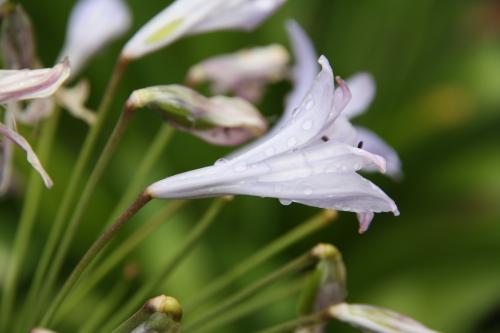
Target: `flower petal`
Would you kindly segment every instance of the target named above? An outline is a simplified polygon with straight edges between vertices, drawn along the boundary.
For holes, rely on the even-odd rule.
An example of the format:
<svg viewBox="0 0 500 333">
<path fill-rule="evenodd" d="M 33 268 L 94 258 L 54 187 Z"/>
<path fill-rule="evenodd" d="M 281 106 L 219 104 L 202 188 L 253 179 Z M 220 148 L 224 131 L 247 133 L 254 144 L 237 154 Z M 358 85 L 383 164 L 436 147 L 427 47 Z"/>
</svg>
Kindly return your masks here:
<svg viewBox="0 0 500 333">
<path fill-rule="evenodd" d="M 376 87 L 375 81 L 371 75 L 367 73 L 358 73 L 348 79 L 346 83 L 350 90 L 352 95 L 352 99 L 348 105 L 344 108 L 343 114 L 350 119 L 359 115 L 366 111 L 369 106 L 375 97 Z"/>
<path fill-rule="evenodd" d="M 131 14 L 125 2 L 121 0 L 79 0 L 73 9 L 69 19 L 65 43 L 61 52 L 60 58 L 69 57 L 72 67 L 72 78 L 77 75 L 90 58 L 112 41 L 123 35 L 129 28 L 131 24 Z"/>
<path fill-rule="evenodd" d="M 39 174 L 42 178 L 45 184 L 45 186 L 49 188 L 52 187 L 53 183 L 46 171 L 44 169 L 35 153 L 27 141 L 20 135 L 6 126 L 0 123 L 0 133 L 5 137 L 13 142 L 26 152 L 28 161 Z"/>
<path fill-rule="evenodd" d="M 233 29 L 252 30 L 257 26 L 281 6 L 285 3 L 286 0 L 254 0 L 250 1 L 246 0 L 226 0 L 220 11 L 211 13 L 207 18 L 195 26 L 191 33 L 198 33 L 202 32 L 226 29 Z"/>
<path fill-rule="evenodd" d="M 59 104 L 68 110 L 73 116 L 82 120 L 91 125 L 95 123 L 96 117 L 95 112 L 87 108 L 85 105 L 89 96 L 90 90 L 90 86 L 87 80 L 82 80 L 72 87 L 64 87 L 58 90 L 55 96 Z"/>
<path fill-rule="evenodd" d="M 170 44 L 183 36 L 223 29 L 239 29 L 248 30 L 253 28 L 274 12 L 280 6 L 287 0 L 213 0 L 209 1 L 203 0 L 177 0 L 154 17 L 139 30 L 125 46 L 122 52 L 122 57 L 130 59 L 138 58 Z"/>
<path fill-rule="evenodd" d="M 268 83 L 279 81 L 284 78 L 287 72 L 287 66 L 289 59 L 288 51 L 282 46 L 277 44 L 272 45 L 242 50 L 234 53 L 223 55 L 208 59 L 194 66 L 189 70 L 187 78 L 189 85 L 196 85 L 207 81 L 211 83 L 211 89 L 213 93 L 220 94 L 231 92 L 235 93 L 240 97 L 244 98 L 252 102 L 258 101 L 262 95 L 264 87 Z"/>
<path fill-rule="evenodd" d="M 30 101 L 29 102 L 24 110 L 21 111 L 19 105 L 15 113 L 16 120 L 20 122 L 25 124 L 32 125 L 39 123 L 41 120 L 45 119 L 51 115 L 54 109 L 54 99 L 50 97 L 41 98 Z M 16 103 L 17 104 L 21 103 Z"/>
<path fill-rule="evenodd" d="M 237 159 L 246 163 L 253 163 L 275 155 L 301 147 L 312 139 L 318 136 L 330 119 L 337 116 L 333 113 L 334 95 L 333 72 L 326 58 L 322 55 L 318 61 L 322 66 L 322 70 L 317 76 L 311 87 L 299 106 L 292 111 L 292 115 L 281 127 L 274 130 L 259 141 L 260 145 L 255 145 L 249 150 L 243 151 L 239 154 L 232 155 L 232 159 Z"/>
<path fill-rule="evenodd" d="M 58 64 L 52 68 L 48 68 L 31 70 L 0 70 L 0 103 L 29 99 L 48 97 L 56 91 L 69 76 L 70 70 L 68 62 L 66 58 L 63 62 Z"/>
<path fill-rule="evenodd" d="M 355 127 L 358 134 L 358 140 L 362 142 L 363 149 L 383 157 L 386 161 L 386 174 L 397 180 L 401 178 L 403 174 L 401 166 L 401 161 L 396 151 L 375 133 L 365 128 L 361 127 Z"/>
<path fill-rule="evenodd" d="M 286 26 L 288 34 L 291 44 L 296 63 L 292 71 L 293 91 L 286 97 L 286 102 L 285 111 L 276 127 L 280 127 L 280 124 L 284 123 L 291 115 L 294 108 L 298 107 L 300 103 L 310 88 L 319 70 L 317 62 L 318 57 L 311 40 L 299 24 L 296 21 L 288 20 Z"/>
<path fill-rule="evenodd" d="M 330 315 L 339 320 L 350 324 L 355 327 L 375 333 L 438 333 L 438 332 L 430 329 L 418 322 L 410 318 L 390 310 L 378 307 L 367 305 L 342 303 L 330 307 L 328 311 Z"/>
</svg>

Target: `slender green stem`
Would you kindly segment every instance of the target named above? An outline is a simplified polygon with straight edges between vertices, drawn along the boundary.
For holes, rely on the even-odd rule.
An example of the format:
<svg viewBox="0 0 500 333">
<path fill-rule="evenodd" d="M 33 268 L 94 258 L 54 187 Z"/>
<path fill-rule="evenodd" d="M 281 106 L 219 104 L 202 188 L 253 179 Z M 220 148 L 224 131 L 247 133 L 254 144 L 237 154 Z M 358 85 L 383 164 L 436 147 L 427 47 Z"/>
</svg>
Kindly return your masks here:
<svg viewBox="0 0 500 333">
<path fill-rule="evenodd" d="M 95 189 L 111 158 L 121 138 L 133 115 L 135 109 L 125 106 L 119 119 L 103 150 L 100 155 L 97 162 L 88 179 L 85 185 L 82 193 L 68 224 L 68 226 L 61 239 L 62 242 L 58 248 L 47 275 L 45 282 L 44 290 L 40 294 L 40 300 L 45 300 L 52 290 L 55 282 L 60 272 L 63 263 L 72 242 Z"/>
<path fill-rule="evenodd" d="M 12 254 L 10 260 L 4 285 L 3 284 L 2 311 L 0 318 L 0 331 L 6 331 L 12 309 L 13 303 L 16 298 L 17 287 L 19 271 L 25 258 L 28 247 L 31 244 L 30 239 L 40 201 L 43 185 L 38 173 L 33 169 L 30 174 L 27 195 L 22 210 L 18 229 L 15 236 Z M 37 155 L 42 163 L 46 164 L 52 147 L 55 136 L 60 113 L 60 109 L 56 108 L 51 116 L 44 124 L 37 148 Z"/>
<path fill-rule="evenodd" d="M 212 331 L 246 316 L 260 310 L 264 309 L 298 293 L 304 285 L 304 280 L 302 279 L 292 282 L 277 290 L 273 290 L 269 293 L 243 303 L 226 312 L 225 312 L 218 317 L 212 319 L 204 324 L 199 330 L 193 331 L 193 333 L 203 333 Z"/>
<path fill-rule="evenodd" d="M 230 297 L 214 306 L 183 327 L 183 331 L 185 332 L 197 330 L 207 322 L 222 315 L 225 312 L 246 299 L 256 294 L 281 278 L 301 270 L 315 262 L 316 259 L 309 250 L 308 252 L 285 265 L 268 275 L 244 288 Z"/>
<path fill-rule="evenodd" d="M 171 203 L 163 210 L 151 219 L 150 223 L 146 223 L 137 230 L 108 255 L 105 257 L 104 261 L 100 264 L 84 278 L 74 293 L 70 295 L 59 313 L 58 318 L 65 316 L 69 311 L 73 310 L 87 294 L 122 261 L 126 258 L 129 253 L 133 250 L 153 232 L 169 218 L 183 207 L 188 201 L 180 200 Z M 59 322 L 56 318 L 55 322 Z"/>
<path fill-rule="evenodd" d="M 172 136 L 175 131 L 174 128 L 168 125 L 163 125 L 149 146 L 149 148 L 142 159 L 136 171 L 123 195 L 121 195 L 119 203 L 116 206 L 108 221 L 104 226 L 107 226 L 112 223 L 117 216 L 125 209 L 127 204 L 131 201 L 138 191 L 140 191 L 143 187 L 147 185 L 146 182 L 152 168 L 164 152 Z"/>
<path fill-rule="evenodd" d="M 145 284 L 130 298 L 126 304 L 122 306 L 120 310 L 110 319 L 102 330 L 102 332 L 109 332 L 130 315 L 137 307 L 141 303 L 151 295 L 155 290 L 160 285 L 166 280 L 179 264 L 194 248 L 198 241 L 212 224 L 220 211 L 229 199 L 226 197 L 215 199 L 200 221 L 191 231 L 181 246 L 173 255 L 169 260 L 161 272 L 159 272 L 153 277 L 147 280 Z"/>
<path fill-rule="evenodd" d="M 273 257 L 288 247 L 317 231 L 327 226 L 334 218 L 337 215 L 331 211 L 324 211 L 301 224 L 297 227 L 281 237 L 277 239 L 247 259 L 230 271 L 215 280 L 197 293 L 195 297 L 187 302 L 185 306 L 186 313 L 191 313 L 200 307 L 206 301 L 222 290 L 227 289 L 232 283 L 245 274 L 262 263 Z"/>
<path fill-rule="evenodd" d="M 97 112 L 96 122 L 92 126 L 86 137 L 70 179 L 63 196 L 45 246 L 35 272 L 33 280 L 24 307 L 30 309 L 30 318 L 36 315 L 34 303 L 39 301 L 38 296 L 40 292 L 44 278 L 46 274 L 53 255 L 64 227 L 64 223 L 72 205 L 74 200 L 78 193 L 77 189 L 85 169 L 89 161 L 99 133 L 108 114 L 110 104 L 116 92 L 119 83 L 126 69 L 127 62 L 119 59 L 114 70 Z M 32 319 L 28 319 L 26 323 L 31 324 Z"/>
<path fill-rule="evenodd" d="M 288 332 L 292 331 L 297 328 L 302 327 L 307 327 L 315 325 L 320 324 L 330 319 L 327 313 L 322 311 L 308 316 L 305 316 L 295 319 L 258 331 L 257 333 L 277 333 Z"/>
<path fill-rule="evenodd" d="M 80 277 L 84 272 L 87 267 L 104 247 L 107 245 L 112 238 L 124 225 L 130 219 L 143 207 L 152 199 L 151 195 L 144 191 L 138 197 L 120 217 L 105 231 L 100 236 L 87 251 L 72 272 L 46 313 L 42 319 L 40 327 L 41 326 L 45 327 L 49 325 L 56 311 L 71 290 L 78 281 Z"/>
</svg>

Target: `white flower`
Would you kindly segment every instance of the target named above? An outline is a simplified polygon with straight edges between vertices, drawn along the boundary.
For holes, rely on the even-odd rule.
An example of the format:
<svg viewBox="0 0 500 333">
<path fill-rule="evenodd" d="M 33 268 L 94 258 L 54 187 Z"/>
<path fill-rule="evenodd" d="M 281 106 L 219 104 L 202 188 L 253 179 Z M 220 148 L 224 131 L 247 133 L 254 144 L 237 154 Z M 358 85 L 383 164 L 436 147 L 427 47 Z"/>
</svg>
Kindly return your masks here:
<svg viewBox="0 0 500 333">
<path fill-rule="evenodd" d="M 68 61 L 65 59 L 62 63 L 58 64 L 52 68 L 48 68 L 32 70 L 0 70 L 0 103 L 4 104 L 14 105 L 16 101 L 30 99 L 41 98 L 45 98 L 53 94 L 64 82 L 68 78 L 70 71 Z M 5 138 L 22 148 L 27 154 L 27 158 L 29 162 L 42 177 L 46 186 L 51 188 L 52 182 L 30 145 L 24 138 L 15 131 L 15 125 L 8 124 L 9 126 L 0 123 L 0 134 Z M 0 183 L 5 184 L 7 175 L 3 174 Z M 8 160 L 8 155 L 3 157 Z"/>
<path fill-rule="evenodd" d="M 250 30 L 254 28 L 281 6 L 287 0 L 177 0 L 154 17 L 139 30 L 125 46 L 122 52 L 122 57 L 129 59 L 138 58 L 164 47 L 185 36 L 211 31 L 231 29 Z"/>
<path fill-rule="evenodd" d="M 348 120 L 349 120 L 365 112 L 371 103 L 375 95 L 375 83 L 371 75 L 364 73 L 359 73 L 348 79 L 346 82 L 352 94 L 352 98 L 345 108 L 340 117 L 343 118 L 334 124 L 332 128 L 326 129 L 323 134 L 326 138 L 344 141 L 354 145 L 361 144 L 363 149 L 381 156 L 385 158 L 387 166 L 386 174 L 398 179 L 401 175 L 401 162 L 396 152 L 376 134 L 366 128 L 358 127 L 352 128 Z M 296 22 L 291 21 L 287 23 L 287 29 L 291 40 L 296 62 L 292 75 L 294 86 L 293 90 L 288 97 L 285 112 L 275 128 L 277 128 L 290 117 L 294 109 L 305 94 L 308 86 L 314 79 L 317 72 L 316 55 L 313 44 L 307 35 Z"/>
<path fill-rule="evenodd" d="M 72 66 L 72 77 L 76 76 L 89 59 L 102 49 L 105 45 L 123 35 L 129 29 L 131 22 L 131 15 L 127 6 L 123 0 L 79 0 L 73 9 L 69 19 L 65 43 L 61 52 L 61 58 L 68 56 Z"/>
<path fill-rule="evenodd" d="M 194 66 L 189 70 L 187 78 L 189 85 L 195 85 L 206 82 L 210 82 L 212 92 L 216 94 L 221 94 L 232 92 L 241 97 L 251 102 L 256 102 L 261 99 L 266 84 L 276 82 L 286 77 L 288 69 L 289 55 L 286 49 L 280 45 L 274 44 L 268 46 L 242 50 L 235 53 L 223 55 L 208 59 Z"/>
<path fill-rule="evenodd" d="M 350 92 L 343 82 L 339 80 L 341 89 L 335 90 L 332 70 L 326 58 L 322 56 L 319 61 L 323 68 L 316 78 L 305 97 L 286 122 L 278 129 L 263 137 L 258 144 L 227 160 L 220 160 L 215 165 L 177 175 L 158 181 L 147 188 L 148 193 L 157 198 L 189 198 L 206 197 L 233 194 L 242 194 L 278 198 L 285 204 L 296 202 L 317 207 L 356 212 L 365 219 L 364 229 L 373 212 L 393 212 L 396 216 L 398 212 L 396 205 L 383 191 L 355 172 L 367 167 L 378 167 L 382 172 L 385 166 L 384 159 L 347 143 L 332 139 L 325 142 L 322 138 L 324 130 L 333 126 L 337 121 L 342 110 L 350 99 Z"/>
<path fill-rule="evenodd" d="M 337 319 L 368 332 L 379 333 L 439 333 L 430 329 L 418 322 L 410 318 L 390 310 L 378 307 L 367 305 L 342 303 L 328 308 L 328 314 Z"/>
</svg>

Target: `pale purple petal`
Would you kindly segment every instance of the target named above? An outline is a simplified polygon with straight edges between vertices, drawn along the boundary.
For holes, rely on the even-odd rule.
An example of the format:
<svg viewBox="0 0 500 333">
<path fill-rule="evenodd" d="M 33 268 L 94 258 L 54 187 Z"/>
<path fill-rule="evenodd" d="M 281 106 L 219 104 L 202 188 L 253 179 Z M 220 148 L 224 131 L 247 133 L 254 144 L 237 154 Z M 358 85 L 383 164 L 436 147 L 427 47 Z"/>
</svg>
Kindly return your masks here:
<svg viewBox="0 0 500 333">
<path fill-rule="evenodd" d="M 130 59 L 138 58 L 168 45 L 185 36 L 210 31 L 228 29 L 248 30 L 254 28 L 281 6 L 287 0 L 255 0 L 251 1 L 245 0 L 177 0 L 154 17 L 139 30 L 125 46 L 122 52 L 122 57 Z"/>
<path fill-rule="evenodd" d="M 252 30 L 284 4 L 286 0 L 254 0 L 250 1 L 246 0 L 226 0 L 224 6 L 218 11 L 212 13 L 193 28 L 190 34 L 226 29 L 233 29 Z"/>
<path fill-rule="evenodd" d="M 234 53 L 217 56 L 203 61 L 190 68 L 187 77 L 187 81 L 190 86 L 197 85 L 209 81 L 212 93 L 219 94 L 224 94 L 230 92 L 251 102 L 255 102 L 259 101 L 267 84 L 281 80 L 286 76 L 288 69 L 289 55 L 287 51 L 283 46 L 276 44 L 265 46 L 241 50 Z"/>
<path fill-rule="evenodd" d="M 51 115 L 54 109 L 54 98 L 50 97 L 32 100 L 28 102 L 27 106 L 22 111 L 20 108 L 16 111 L 15 116 L 18 121 L 25 124 L 32 125 L 39 123 L 41 120 L 45 119 Z"/>
<path fill-rule="evenodd" d="M 48 68 L 31 70 L 0 70 L 0 103 L 4 103 L 12 101 L 47 97 L 53 94 L 63 83 L 69 76 L 70 70 L 68 60 L 63 61 L 52 68 Z"/>
<path fill-rule="evenodd" d="M 40 174 L 45 184 L 45 186 L 49 188 L 52 187 L 53 183 L 46 171 L 44 169 L 35 153 L 27 141 L 20 135 L 6 126 L 0 123 L 0 133 L 6 138 L 13 142 L 26 152 L 28 161 L 36 171 Z"/>
<path fill-rule="evenodd" d="M 368 305 L 342 303 L 337 305 L 331 306 L 328 310 L 329 314 L 336 319 L 350 324 L 355 327 L 374 333 L 439 333 L 410 318 L 402 315 L 391 310 Z"/>
<path fill-rule="evenodd" d="M 79 0 L 73 9 L 69 19 L 65 43 L 61 52 L 60 59 L 67 56 L 71 62 L 72 68 L 71 77 L 76 76 L 87 62 L 91 58 L 112 41 L 123 35 L 129 28 L 131 24 L 131 14 L 126 4 L 123 0 Z"/>
<path fill-rule="evenodd" d="M 275 128 L 279 128 L 286 120 L 291 117 L 293 109 L 298 107 L 314 81 L 319 69 L 316 59 L 318 58 L 312 42 L 305 32 L 296 21 L 291 20 L 287 22 L 286 26 L 295 59 L 295 65 L 292 70 L 293 91 L 287 96 L 285 104 L 285 111 L 277 124 Z"/>
<path fill-rule="evenodd" d="M 334 119 L 338 115 L 333 112 L 334 96 L 333 72 L 326 58 L 322 55 L 319 60 L 323 68 L 316 78 L 302 102 L 293 112 L 292 117 L 279 128 L 269 133 L 260 140 L 258 145 L 252 146 L 252 149 L 244 151 L 230 157 L 234 159 L 244 160 L 247 163 L 253 163 L 275 155 L 301 147 L 312 139 L 318 136 L 330 119 Z"/>
<path fill-rule="evenodd" d="M 348 79 L 346 82 L 352 94 L 352 98 L 351 102 L 347 105 L 343 112 L 344 116 L 348 117 L 350 119 L 359 115 L 366 111 L 375 97 L 376 87 L 375 81 L 371 75 L 367 73 L 358 73 Z"/>
<path fill-rule="evenodd" d="M 90 93 L 90 85 L 87 80 L 82 80 L 72 87 L 64 87 L 57 91 L 55 95 L 58 103 L 67 110 L 71 114 L 75 117 L 84 121 L 90 125 L 94 124 L 96 119 L 96 115 L 94 111 L 91 110 L 85 106 Z"/>
<path fill-rule="evenodd" d="M 361 234 L 367 231 L 374 217 L 374 213 L 372 212 L 368 212 L 370 213 L 358 213 L 357 216 L 360 226 L 359 229 L 359 233 Z"/>
<path fill-rule="evenodd" d="M 358 140 L 362 142 L 363 149 L 383 157 L 386 161 L 386 174 L 390 176 L 395 179 L 400 179 L 402 176 L 401 161 L 396 151 L 375 133 L 365 128 L 361 127 L 355 127 L 358 134 Z"/>
</svg>

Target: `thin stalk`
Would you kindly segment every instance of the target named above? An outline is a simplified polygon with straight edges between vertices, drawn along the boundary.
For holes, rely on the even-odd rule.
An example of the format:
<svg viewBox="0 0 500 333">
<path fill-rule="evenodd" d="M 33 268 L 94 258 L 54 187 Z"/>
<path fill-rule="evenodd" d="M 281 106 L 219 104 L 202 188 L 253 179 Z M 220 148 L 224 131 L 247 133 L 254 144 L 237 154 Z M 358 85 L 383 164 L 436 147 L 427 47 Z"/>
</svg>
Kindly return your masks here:
<svg viewBox="0 0 500 333">
<path fill-rule="evenodd" d="M 64 317 L 69 311 L 73 310 L 86 295 L 121 262 L 126 258 L 128 254 L 132 251 L 165 221 L 181 209 L 189 201 L 179 200 L 173 202 L 158 214 L 152 218 L 150 222 L 143 225 L 130 236 L 108 255 L 105 257 L 104 261 L 88 274 L 82 281 L 74 293 L 70 295 L 59 313 L 58 318 Z"/>
<path fill-rule="evenodd" d="M 23 205 L 19 225 L 14 240 L 12 254 L 10 258 L 9 265 L 3 287 L 2 304 L 2 312 L 0 318 L 0 331 L 6 331 L 12 309 L 13 304 L 16 297 L 19 271 L 25 258 L 29 246 L 36 215 L 40 202 L 41 194 L 44 186 L 36 171 L 32 168 L 28 182 L 28 189 L 25 201 Z M 60 109 L 56 108 L 51 116 L 43 126 L 36 151 L 41 163 L 46 164 L 52 148 L 59 120 L 60 113 Z"/>
<path fill-rule="evenodd" d="M 57 295 L 42 319 L 40 326 L 48 326 L 50 323 L 56 311 L 84 272 L 87 267 L 94 259 L 98 254 L 108 243 L 112 238 L 124 225 L 130 219 L 143 207 L 152 199 L 151 195 L 144 191 L 137 198 L 121 216 L 105 231 L 98 238 L 87 251 L 74 269 Z"/>
<path fill-rule="evenodd" d="M 336 216 L 335 212 L 326 210 L 311 218 L 281 237 L 275 240 L 264 248 L 248 258 L 233 269 L 215 280 L 204 288 L 192 299 L 187 302 L 184 308 L 187 313 L 191 313 L 200 307 L 205 302 L 219 292 L 228 288 L 236 280 L 262 263 L 277 255 L 288 247 L 330 224 L 330 223 Z"/>
<path fill-rule="evenodd" d="M 87 209 L 90 200 L 96 187 L 110 160 L 120 140 L 134 113 L 135 109 L 126 105 L 123 110 L 121 115 L 100 156 L 86 183 L 82 193 L 68 224 L 68 226 L 61 239 L 61 243 L 56 252 L 45 281 L 44 289 L 40 294 L 39 300 L 43 303 L 52 290 L 55 282 L 60 272 L 62 265 L 79 226 L 83 216 Z"/>
<path fill-rule="evenodd" d="M 320 324 L 330 319 L 329 315 L 326 312 L 322 311 L 308 316 L 305 316 L 295 319 L 258 331 L 257 333 L 280 333 L 289 332 L 294 330 L 300 327 L 307 327 L 315 325 Z"/>
<path fill-rule="evenodd" d="M 198 241 L 204 234 L 212 224 L 220 211 L 228 201 L 228 197 L 222 197 L 214 200 L 211 205 L 198 224 L 192 230 L 188 235 L 181 246 L 173 255 L 169 260 L 161 272 L 159 272 L 153 277 L 147 280 L 145 284 L 133 295 L 107 323 L 101 331 L 108 332 L 113 329 L 136 309 L 138 305 L 148 298 L 155 290 L 160 285 L 166 280 L 179 264 L 195 247 Z"/>
<path fill-rule="evenodd" d="M 64 223 L 72 205 L 74 200 L 78 193 L 77 189 L 85 169 L 89 161 L 99 133 L 108 114 L 110 104 L 115 94 L 120 81 L 125 71 L 127 65 L 126 61 L 119 59 L 115 67 L 97 112 L 96 122 L 92 126 L 86 137 L 70 179 L 63 196 L 45 246 L 35 272 L 33 280 L 25 304 L 25 308 L 30 309 L 30 319 L 26 320 L 28 324 L 36 314 L 33 310 L 42 286 L 43 280 L 46 274 L 53 255 L 64 227 Z"/>
<path fill-rule="evenodd" d="M 139 191 L 146 185 L 147 178 L 151 170 L 160 157 L 164 152 L 165 148 L 168 144 L 172 136 L 175 131 L 174 128 L 168 125 L 163 125 L 149 146 L 149 148 L 142 159 L 136 171 L 123 195 L 121 195 L 119 203 L 116 206 L 108 221 L 103 226 L 107 226 L 112 223 L 115 218 L 125 209 L 127 204 L 131 201 L 138 191 Z"/>
<path fill-rule="evenodd" d="M 222 315 L 207 322 L 198 330 L 193 331 L 193 333 L 202 333 L 209 332 L 228 324 L 255 312 L 266 308 L 298 293 L 304 285 L 304 280 L 301 279 L 288 284 L 284 287 L 258 298 L 245 302 L 222 314 Z"/>
<path fill-rule="evenodd" d="M 306 254 L 304 254 L 261 279 L 253 283 L 234 294 L 223 301 L 219 302 L 194 320 L 183 327 L 183 332 L 193 331 L 200 328 L 207 322 L 220 316 L 234 306 L 248 298 L 256 294 L 281 278 L 293 273 L 295 273 L 305 268 L 315 262 L 316 259 L 309 250 Z"/>
</svg>

